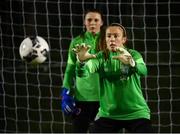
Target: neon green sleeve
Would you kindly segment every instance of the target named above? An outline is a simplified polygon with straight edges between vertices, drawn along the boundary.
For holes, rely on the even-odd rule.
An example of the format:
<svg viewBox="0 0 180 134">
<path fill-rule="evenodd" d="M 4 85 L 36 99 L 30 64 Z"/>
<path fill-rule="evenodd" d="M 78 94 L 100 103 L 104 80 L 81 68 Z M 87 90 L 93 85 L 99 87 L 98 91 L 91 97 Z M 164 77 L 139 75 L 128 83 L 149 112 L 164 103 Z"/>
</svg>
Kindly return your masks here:
<svg viewBox="0 0 180 134">
<path fill-rule="evenodd" d="M 136 65 L 135 64 L 134 71 L 135 71 L 140 75 L 147 75 L 147 68 L 145 63 L 140 53 L 135 50 L 130 50 L 130 52 L 132 56 L 135 61 Z"/>
<path fill-rule="evenodd" d="M 136 59 L 136 64 L 135 69 L 136 67 L 136 72 L 140 75 L 147 75 L 147 68 L 142 58 L 141 58 L 137 60 Z"/>
<path fill-rule="evenodd" d="M 78 76 L 81 77 L 88 77 L 90 74 L 98 72 L 101 64 L 102 64 L 102 54 L 100 51 L 96 56 L 96 58 L 92 59 L 90 59 L 82 64 L 79 62 L 75 63 L 77 64 L 77 68 L 76 71 Z"/>
<path fill-rule="evenodd" d="M 74 46 L 74 45 L 73 41 L 72 41 L 69 48 L 68 57 L 66 69 L 64 74 L 63 87 L 68 88 L 66 89 L 71 89 L 74 85 L 75 72 L 76 64 L 76 56 L 74 52 L 73 53 L 72 49 Z"/>
</svg>

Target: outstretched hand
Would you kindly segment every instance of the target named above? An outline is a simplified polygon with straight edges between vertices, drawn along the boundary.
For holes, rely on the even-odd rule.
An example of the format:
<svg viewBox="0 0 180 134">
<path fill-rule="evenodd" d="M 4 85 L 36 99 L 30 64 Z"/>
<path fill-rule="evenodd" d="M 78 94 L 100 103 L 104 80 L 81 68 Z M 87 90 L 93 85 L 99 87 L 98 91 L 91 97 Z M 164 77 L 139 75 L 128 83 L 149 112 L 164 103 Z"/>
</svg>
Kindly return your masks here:
<svg viewBox="0 0 180 134">
<path fill-rule="evenodd" d="M 118 47 L 116 50 L 116 51 L 121 53 L 121 54 L 117 56 L 113 56 L 113 59 L 115 59 L 119 60 L 125 64 L 127 64 L 128 66 L 128 64 L 132 66 L 133 68 L 135 66 L 135 62 L 132 57 L 130 53 L 125 49 L 121 47 Z"/>
<path fill-rule="evenodd" d="M 72 49 L 76 54 L 79 61 L 82 62 L 89 59 L 94 58 L 95 58 L 97 57 L 93 54 L 91 54 L 87 51 L 89 51 L 90 47 L 89 45 L 81 44 L 82 45 L 77 45 L 76 47 Z"/>
</svg>

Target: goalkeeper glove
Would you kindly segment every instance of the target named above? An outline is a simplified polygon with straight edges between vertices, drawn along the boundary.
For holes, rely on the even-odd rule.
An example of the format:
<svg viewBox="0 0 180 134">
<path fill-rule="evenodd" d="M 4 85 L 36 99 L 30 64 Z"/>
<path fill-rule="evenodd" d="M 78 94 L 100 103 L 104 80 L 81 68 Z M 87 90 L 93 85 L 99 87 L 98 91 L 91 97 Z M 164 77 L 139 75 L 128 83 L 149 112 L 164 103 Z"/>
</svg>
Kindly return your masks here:
<svg viewBox="0 0 180 134">
<path fill-rule="evenodd" d="M 61 106 L 63 113 L 67 114 L 65 115 L 79 114 L 80 113 L 80 109 L 77 108 L 75 102 L 74 98 L 68 94 L 71 92 L 67 89 L 66 88 L 62 88 L 62 94 L 61 92 L 62 99 Z"/>
<path fill-rule="evenodd" d="M 118 56 L 113 56 L 114 59 L 120 59 L 124 64 L 128 64 L 133 67 L 135 66 L 135 62 L 131 55 L 125 48 L 120 47 L 119 46 L 116 50 L 120 52 L 121 53 L 123 54 Z"/>
</svg>

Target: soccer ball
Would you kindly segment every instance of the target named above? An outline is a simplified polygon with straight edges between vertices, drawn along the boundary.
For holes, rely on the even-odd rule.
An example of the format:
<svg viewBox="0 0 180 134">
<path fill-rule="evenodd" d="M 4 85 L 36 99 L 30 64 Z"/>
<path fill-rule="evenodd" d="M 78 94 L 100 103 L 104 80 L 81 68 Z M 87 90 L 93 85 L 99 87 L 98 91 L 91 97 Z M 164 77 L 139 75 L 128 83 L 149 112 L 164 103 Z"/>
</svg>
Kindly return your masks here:
<svg viewBox="0 0 180 134">
<path fill-rule="evenodd" d="M 40 64 L 44 62 L 45 62 L 45 59 L 46 61 L 48 55 L 49 49 L 48 43 L 43 38 L 39 36 L 35 36 L 37 37 L 28 37 L 24 39 L 20 45 L 19 50 L 20 56 L 22 60 L 28 63 L 33 64 Z"/>
</svg>

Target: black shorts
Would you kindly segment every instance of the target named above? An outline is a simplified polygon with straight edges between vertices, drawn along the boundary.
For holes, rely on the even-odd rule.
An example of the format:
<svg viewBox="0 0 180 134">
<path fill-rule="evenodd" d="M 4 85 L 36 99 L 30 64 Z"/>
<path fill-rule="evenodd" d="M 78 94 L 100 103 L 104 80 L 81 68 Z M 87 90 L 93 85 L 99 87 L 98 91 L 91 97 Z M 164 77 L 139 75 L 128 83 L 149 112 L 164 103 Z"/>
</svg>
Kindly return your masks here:
<svg viewBox="0 0 180 134">
<path fill-rule="evenodd" d="M 89 132 L 92 133 L 116 133 L 120 131 L 121 131 L 124 127 L 126 131 L 130 133 L 153 133 L 152 124 L 151 126 L 151 121 L 148 119 L 143 118 L 130 120 L 115 120 L 107 118 L 104 118 L 102 117 L 100 118 L 94 122 L 93 126 L 91 127 Z"/>
<path fill-rule="evenodd" d="M 81 109 L 81 110 L 80 114 L 76 115 L 73 115 L 73 132 L 78 133 L 86 133 L 88 130 L 90 125 L 91 125 L 95 118 L 98 111 L 99 106 L 99 102 L 90 102 L 82 101 L 78 101 L 77 103 L 76 101 L 76 106 Z"/>
</svg>

